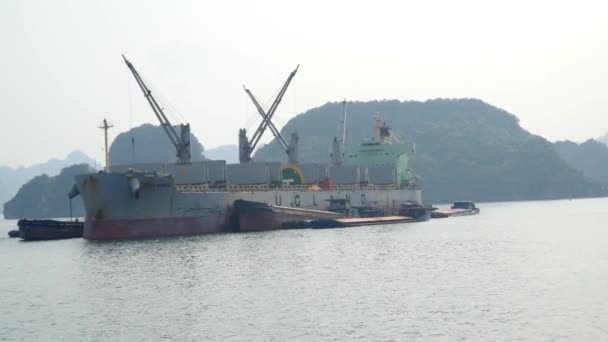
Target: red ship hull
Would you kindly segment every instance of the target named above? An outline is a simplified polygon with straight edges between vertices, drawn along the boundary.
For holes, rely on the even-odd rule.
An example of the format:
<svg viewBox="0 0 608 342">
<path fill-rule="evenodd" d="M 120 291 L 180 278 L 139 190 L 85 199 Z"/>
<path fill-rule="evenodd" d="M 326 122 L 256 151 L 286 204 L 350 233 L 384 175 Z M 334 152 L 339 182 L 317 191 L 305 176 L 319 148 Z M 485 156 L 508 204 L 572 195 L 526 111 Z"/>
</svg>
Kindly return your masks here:
<svg viewBox="0 0 608 342">
<path fill-rule="evenodd" d="M 225 232 L 230 231 L 228 223 L 224 215 L 213 215 L 215 216 L 195 217 L 154 218 L 150 219 L 126 219 L 91 221 L 85 223 L 83 238 L 91 240 L 109 240 L 149 237 L 208 234 Z"/>
</svg>

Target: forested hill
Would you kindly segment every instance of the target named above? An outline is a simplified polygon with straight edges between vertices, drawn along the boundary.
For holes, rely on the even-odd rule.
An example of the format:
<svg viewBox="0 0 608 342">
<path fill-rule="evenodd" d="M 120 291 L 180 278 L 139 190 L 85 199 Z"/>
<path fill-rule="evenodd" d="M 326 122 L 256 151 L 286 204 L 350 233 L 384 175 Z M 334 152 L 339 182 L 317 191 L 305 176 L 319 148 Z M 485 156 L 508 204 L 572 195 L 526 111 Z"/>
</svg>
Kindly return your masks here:
<svg viewBox="0 0 608 342">
<path fill-rule="evenodd" d="M 23 185 L 15 196 L 10 200 L 4 204 L 3 213 L 4 217 L 8 219 L 29 218 L 56 218 L 69 217 L 70 213 L 70 208 L 68 196 L 68 192 L 74 183 L 74 177 L 77 175 L 95 172 L 95 170 L 88 165 L 84 164 L 77 164 L 62 169 L 59 175 L 51 176 L 44 174 L 33 178 Z M 84 216 L 84 209 L 81 197 L 78 196 L 72 200 L 72 214 L 75 216 Z"/>
<path fill-rule="evenodd" d="M 150 124 L 144 124 L 128 131 L 119 134 L 112 143 L 110 149 L 110 159 L 112 164 L 129 164 L 138 163 L 161 162 L 171 163 L 176 161 L 176 154 L 175 149 L 162 127 Z M 191 133 L 191 144 L 192 160 L 197 161 L 204 160 L 203 152 L 204 150 L 203 146 L 195 135 Z M 176 127 L 178 133 L 179 135 L 179 127 Z"/>
<path fill-rule="evenodd" d="M 76 150 L 71 152 L 63 159 L 57 158 L 53 158 L 46 161 L 28 166 L 23 166 L 15 168 L 0 166 L 0 206 L 15 195 L 21 186 L 34 177 L 44 174 L 51 176 L 57 175 L 65 167 L 76 164 L 88 164 L 92 166 L 96 165 L 95 161 L 81 151 Z"/>
<path fill-rule="evenodd" d="M 604 185 L 608 185 L 608 148 L 605 144 L 590 138 L 589 140 L 580 144 L 569 141 L 561 141 L 553 143 L 559 155 L 574 168 L 579 170 L 588 178 Z"/>
<path fill-rule="evenodd" d="M 422 102 L 390 100 L 348 103 L 346 145 L 356 144 L 373 135 L 373 117 L 376 112 L 381 113 L 382 117 L 403 140 L 411 141 L 416 144 L 417 152 L 412 158 L 412 169 L 422 180 L 424 201 L 436 203 L 465 199 L 481 201 L 528 200 L 598 196 L 603 194 L 600 185 L 585 178 L 581 172 L 573 168 L 560 158 L 551 143 L 522 129 L 514 115 L 479 100 L 471 99 L 439 99 Z M 328 162 L 330 144 L 336 130 L 341 103 L 328 103 L 297 116 L 289 121 L 282 130 L 285 135 L 297 129 L 300 137 L 300 161 L 305 162 Z M 255 155 L 256 160 L 284 160 L 284 155 L 276 141 L 261 148 Z"/>
</svg>

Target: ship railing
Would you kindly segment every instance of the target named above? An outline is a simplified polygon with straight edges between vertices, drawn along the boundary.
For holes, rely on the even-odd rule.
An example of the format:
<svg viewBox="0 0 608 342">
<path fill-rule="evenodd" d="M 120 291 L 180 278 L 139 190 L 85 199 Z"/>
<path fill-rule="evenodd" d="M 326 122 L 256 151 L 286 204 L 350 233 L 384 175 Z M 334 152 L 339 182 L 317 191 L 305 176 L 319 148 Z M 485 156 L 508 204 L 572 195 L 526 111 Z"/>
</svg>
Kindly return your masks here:
<svg viewBox="0 0 608 342">
<path fill-rule="evenodd" d="M 272 187 L 266 184 L 227 184 L 221 187 L 211 187 L 207 184 L 183 184 L 175 186 L 177 192 L 197 192 L 220 191 L 231 191 L 235 192 L 254 191 L 326 191 L 321 189 L 315 189 L 309 185 L 284 185 L 276 187 Z M 351 191 L 374 190 L 382 191 L 383 190 L 396 190 L 400 188 L 393 184 L 381 185 L 373 185 L 369 184 L 365 185 L 355 184 L 349 185 L 334 185 L 333 191 Z M 401 189 L 405 189 L 416 190 L 421 188 L 418 186 L 402 186 Z"/>
<path fill-rule="evenodd" d="M 175 186 L 176 191 L 181 192 L 204 192 L 209 190 L 209 185 L 207 184 L 181 184 Z"/>
<path fill-rule="evenodd" d="M 270 188 L 268 184 L 226 184 L 225 188 L 224 189 L 231 191 L 266 191 L 270 190 Z"/>
<path fill-rule="evenodd" d="M 272 189 L 266 184 L 225 184 L 221 186 L 210 186 L 207 184 L 190 184 L 186 185 L 176 185 L 176 191 L 181 192 L 199 192 L 222 191 L 236 191 L 234 192 L 243 191 L 267 191 Z"/>
</svg>

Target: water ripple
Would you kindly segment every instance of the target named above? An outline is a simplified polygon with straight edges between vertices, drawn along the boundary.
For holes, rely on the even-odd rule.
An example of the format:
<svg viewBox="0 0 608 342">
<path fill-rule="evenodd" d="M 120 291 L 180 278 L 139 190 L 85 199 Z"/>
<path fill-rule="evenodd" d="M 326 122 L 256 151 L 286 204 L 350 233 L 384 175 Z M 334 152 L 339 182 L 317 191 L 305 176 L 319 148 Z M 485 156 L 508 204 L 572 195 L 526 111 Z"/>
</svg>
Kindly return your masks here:
<svg viewBox="0 0 608 342">
<path fill-rule="evenodd" d="M 0 283 L 0 340 L 183 341 L 218 340 L 384 341 L 525 340 L 608 340 L 608 236 L 602 222 L 608 222 L 607 199 L 592 200 L 486 204 L 480 216 L 431 221 L 423 223 L 333 230 L 303 230 L 105 242 L 90 242 L 78 239 L 24 244 L 14 239 L 0 239 L 1 274 Z M 15 222 L 0 220 L 0 234 L 5 234 Z"/>
</svg>

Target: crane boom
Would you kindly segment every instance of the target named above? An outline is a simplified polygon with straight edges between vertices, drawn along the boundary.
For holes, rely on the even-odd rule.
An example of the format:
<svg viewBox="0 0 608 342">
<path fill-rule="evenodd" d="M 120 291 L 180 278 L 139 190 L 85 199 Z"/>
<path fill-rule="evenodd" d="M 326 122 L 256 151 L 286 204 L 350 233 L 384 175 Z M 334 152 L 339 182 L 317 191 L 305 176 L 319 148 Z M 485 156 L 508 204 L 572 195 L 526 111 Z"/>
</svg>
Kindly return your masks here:
<svg viewBox="0 0 608 342">
<path fill-rule="evenodd" d="M 291 139 L 294 146 L 287 142 L 280 132 L 272 122 L 272 119 L 278 107 L 292 80 L 296 74 L 300 66 L 298 65 L 290 74 L 284 83 L 275 99 L 269 109 L 265 111 L 250 90 L 243 85 L 245 91 L 254 104 L 259 113 L 262 117 L 262 121 L 258 126 L 251 139 L 247 139 L 245 130 L 241 130 L 239 133 L 240 156 L 239 158 L 241 162 L 249 162 L 251 159 L 251 154 L 259 142 L 266 129 L 269 128 L 287 154 L 290 160 L 295 162 L 297 158 L 297 151 L 295 151 L 297 143 L 297 135 Z"/>
<path fill-rule="evenodd" d="M 279 93 L 266 113 L 262 110 L 260 105 L 256 103 L 256 107 L 264 119 L 260 124 L 256 130 L 250 142 L 253 151 L 257 145 L 266 128 L 268 127 L 275 112 L 292 80 L 298 71 L 299 65 L 290 73 L 287 79 L 284 83 Z M 254 99 L 252 95 L 249 96 L 253 99 Z M 250 94 L 250 91 L 245 90 Z"/>
<path fill-rule="evenodd" d="M 285 150 L 288 146 L 288 145 L 284 138 L 276 127 L 270 119 L 269 114 L 266 114 L 256 98 L 254 96 L 248 88 L 244 88 L 246 92 L 256 107 L 258 111 L 263 118 L 263 120 L 260 126 L 264 125 L 269 126 L 272 133 L 277 139 Z M 253 135 L 251 142 L 252 150 L 254 149 L 258 142 L 261 136 L 261 133 Z M 262 132 L 262 129 L 258 128 L 257 132 Z"/>
<path fill-rule="evenodd" d="M 127 60 L 123 53 L 122 57 L 130 70 L 143 93 L 146 99 L 160 123 L 161 126 L 176 149 L 177 163 L 188 163 L 191 161 L 190 138 L 190 129 L 189 124 L 180 125 L 180 134 L 177 133 L 175 129 L 166 116 L 162 108 L 158 103 L 152 94 L 151 90 L 147 86 L 131 62 Z"/>
</svg>

